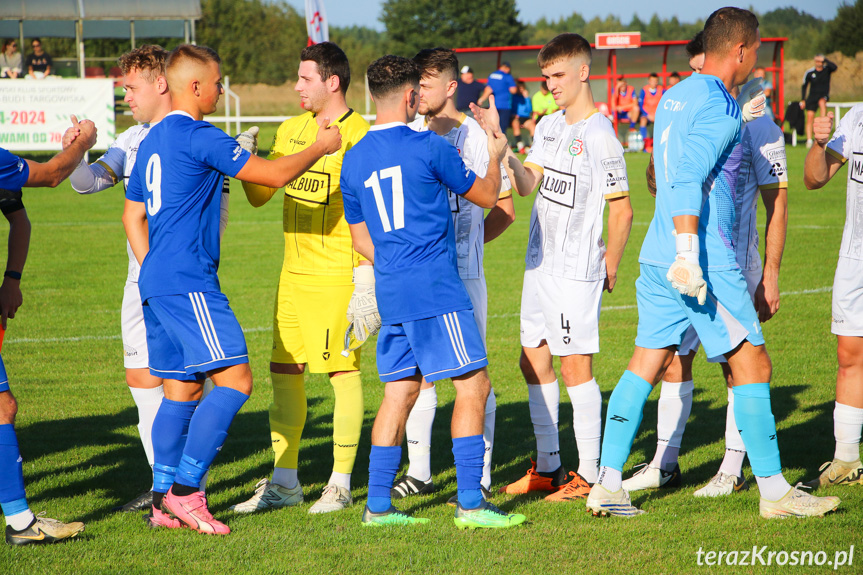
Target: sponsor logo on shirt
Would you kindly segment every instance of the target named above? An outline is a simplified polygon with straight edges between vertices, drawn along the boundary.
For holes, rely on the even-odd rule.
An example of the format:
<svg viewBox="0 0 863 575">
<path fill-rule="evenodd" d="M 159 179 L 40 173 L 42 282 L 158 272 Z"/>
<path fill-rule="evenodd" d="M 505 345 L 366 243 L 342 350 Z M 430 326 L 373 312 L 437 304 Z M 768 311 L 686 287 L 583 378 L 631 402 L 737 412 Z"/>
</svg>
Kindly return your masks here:
<svg viewBox="0 0 863 575">
<path fill-rule="evenodd" d="M 852 157 L 851 166 L 849 167 L 850 173 L 850 178 L 855 182 L 863 184 L 863 152 L 853 152 Z"/>
<path fill-rule="evenodd" d="M 781 162 L 777 162 L 772 164 L 769 174 L 774 177 L 779 177 L 785 174 L 786 172 L 785 166 Z"/>
<path fill-rule="evenodd" d="M 546 168 L 543 175 L 543 179 L 539 190 L 543 197 L 550 201 L 570 208 L 574 208 L 574 202 L 576 182 L 576 176 L 572 174 L 556 171 L 550 168 Z"/>
<path fill-rule="evenodd" d="M 580 155 L 583 151 L 583 142 L 581 139 L 575 138 L 570 145 L 569 152 L 572 156 L 576 156 Z"/>
<path fill-rule="evenodd" d="M 772 149 L 768 149 L 765 154 L 765 158 L 769 161 L 774 162 L 778 160 L 786 160 L 786 152 L 784 146 Z"/>
<path fill-rule="evenodd" d="M 18 172 L 22 172 L 24 168 L 24 160 L 20 158 L 18 158 L 17 165 L 17 170 Z"/>
<path fill-rule="evenodd" d="M 616 186 L 618 182 L 626 181 L 626 177 L 625 173 L 616 175 L 612 172 L 608 172 L 606 180 L 606 186 L 611 187 Z"/>
<path fill-rule="evenodd" d="M 623 158 L 616 157 L 607 159 L 601 161 L 602 168 L 606 170 L 621 170 L 625 169 Z"/>
<path fill-rule="evenodd" d="M 236 161 L 240 156 L 242 152 L 242 147 L 238 145 L 233 151 L 233 161 Z"/>
<path fill-rule="evenodd" d="M 286 195 L 303 201 L 321 204 L 329 204 L 330 175 L 327 173 L 310 170 L 301 176 L 288 184 L 285 188 Z"/>
<path fill-rule="evenodd" d="M 674 112 L 682 111 L 688 103 L 686 102 L 682 102 L 673 100 L 669 98 L 664 101 L 663 108 L 666 110 Z"/>
<path fill-rule="evenodd" d="M 555 137 L 545 136 L 543 138 L 544 141 L 549 142 L 554 142 L 556 138 Z"/>
</svg>

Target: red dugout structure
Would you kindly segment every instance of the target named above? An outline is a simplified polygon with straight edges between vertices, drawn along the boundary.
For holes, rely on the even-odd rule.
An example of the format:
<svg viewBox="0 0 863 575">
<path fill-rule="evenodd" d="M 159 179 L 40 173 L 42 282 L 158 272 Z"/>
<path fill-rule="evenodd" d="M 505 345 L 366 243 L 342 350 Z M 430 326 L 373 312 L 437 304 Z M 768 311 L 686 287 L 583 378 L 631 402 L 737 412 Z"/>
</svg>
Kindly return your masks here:
<svg viewBox="0 0 863 575">
<path fill-rule="evenodd" d="M 637 89 L 642 88 L 651 72 L 658 73 L 662 86 L 667 86 L 668 77 L 675 71 L 682 77 L 691 76 L 685 47 L 688 40 L 642 42 L 640 48 L 596 50 L 594 45 L 592 72 L 590 78 L 594 99 L 598 102 L 610 102 L 615 77 L 623 76 Z M 512 75 L 532 85 L 531 92 L 538 90 L 538 84 L 542 79 L 536 64 L 536 57 L 542 45 L 534 46 L 520 46 L 465 48 L 456 49 L 460 65 L 468 65 L 474 70 L 476 78 L 482 81 L 504 61 L 508 61 L 512 66 Z M 775 117 L 782 121 L 785 109 L 784 90 L 784 43 L 788 38 L 763 38 L 757 64 L 765 69 L 766 77 L 773 85 L 772 105 Z"/>
</svg>

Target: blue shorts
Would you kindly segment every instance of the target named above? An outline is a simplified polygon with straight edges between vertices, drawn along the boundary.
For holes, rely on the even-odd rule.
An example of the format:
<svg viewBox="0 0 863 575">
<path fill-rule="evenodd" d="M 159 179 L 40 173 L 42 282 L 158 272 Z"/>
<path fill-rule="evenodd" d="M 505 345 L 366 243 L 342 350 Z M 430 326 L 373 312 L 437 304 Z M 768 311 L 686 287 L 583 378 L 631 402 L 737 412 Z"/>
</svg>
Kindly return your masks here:
<svg viewBox="0 0 863 575">
<path fill-rule="evenodd" d="M 202 378 L 205 373 L 223 367 L 248 363 L 248 355 L 243 332 L 230 307 L 226 296 L 220 292 L 196 292 L 183 294 L 153 297 L 148 299 L 143 306 L 149 356 L 149 367 L 152 375 L 164 378 L 185 380 Z"/>
<path fill-rule="evenodd" d="M 10 387 L 9 385 L 8 378 L 3 361 L 1 356 L 0 358 L 0 392 L 10 391 Z"/>
<path fill-rule="evenodd" d="M 740 270 L 708 271 L 704 275 L 708 288 L 707 300 L 704 305 L 699 305 L 694 297 L 682 296 L 666 278 L 667 269 L 641 263 L 641 274 L 636 282 L 638 314 L 639 315 L 636 345 L 648 349 L 659 349 L 670 346 L 679 346 L 688 327 L 692 325 L 697 333 L 708 357 L 721 356 L 734 349 L 745 340 L 756 346 L 765 344 L 759 321 L 748 291 L 747 283 Z"/>
<path fill-rule="evenodd" d="M 377 363 L 380 379 L 385 382 L 401 380 L 419 373 L 429 382 L 458 376 L 488 365 L 485 347 L 471 309 L 467 309 L 429 318 L 398 324 L 381 326 L 377 343 Z"/>
</svg>

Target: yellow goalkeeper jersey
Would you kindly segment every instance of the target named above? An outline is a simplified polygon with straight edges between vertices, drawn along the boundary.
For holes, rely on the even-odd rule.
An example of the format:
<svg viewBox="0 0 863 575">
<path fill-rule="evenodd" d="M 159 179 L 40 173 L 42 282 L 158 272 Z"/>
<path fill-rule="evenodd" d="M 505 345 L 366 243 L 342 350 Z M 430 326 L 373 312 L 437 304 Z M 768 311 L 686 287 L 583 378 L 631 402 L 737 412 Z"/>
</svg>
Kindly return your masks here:
<svg viewBox="0 0 863 575">
<path fill-rule="evenodd" d="M 353 250 L 349 227 L 344 217 L 343 203 L 340 185 L 340 176 L 344 155 L 368 132 L 369 124 L 356 111 L 350 110 L 333 123 L 341 130 L 342 146 L 337 153 L 322 157 L 308 171 L 284 188 L 283 228 L 285 237 L 285 252 L 283 272 L 305 276 L 301 281 L 318 285 L 351 283 L 352 271 L 361 257 Z M 308 112 L 281 123 L 269 154 L 269 160 L 297 153 L 314 143 L 319 127 L 313 113 Z"/>
</svg>

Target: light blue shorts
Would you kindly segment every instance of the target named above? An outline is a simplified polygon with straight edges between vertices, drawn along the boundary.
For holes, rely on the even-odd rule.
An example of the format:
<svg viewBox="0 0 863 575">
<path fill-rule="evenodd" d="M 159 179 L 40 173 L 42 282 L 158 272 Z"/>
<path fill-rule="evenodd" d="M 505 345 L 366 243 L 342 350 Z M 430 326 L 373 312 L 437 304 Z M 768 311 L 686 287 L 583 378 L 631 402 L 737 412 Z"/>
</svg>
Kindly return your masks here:
<svg viewBox="0 0 863 575">
<path fill-rule="evenodd" d="M 385 382 L 395 381 L 420 374 L 429 382 L 458 376 L 488 365 L 485 347 L 471 309 L 467 309 L 429 318 L 398 324 L 381 326 L 377 343 L 377 363 L 380 379 Z"/>
<path fill-rule="evenodd" d="M 740 270 L 708 271 L 704 275 L 708 288 L 707 299 L 704 305 L 699 305 L 694 297 L 684 296 L 674 289 L 666 277 L 667 269 L 641 263 L 641 274 L 636 283 L 638 312 L 639 316 L 636 345 L 648 349 L 659 349 L 670 346 L 680 346 L 687 328 L 691 325 L 697 333 L 708 357 L 717 357 L 735 349 L 742 341 L 747 340 L 753 345 L 763 345 L 764 341 L 758 317 L 748 291 L 747 283 Z"/>
</svg>

